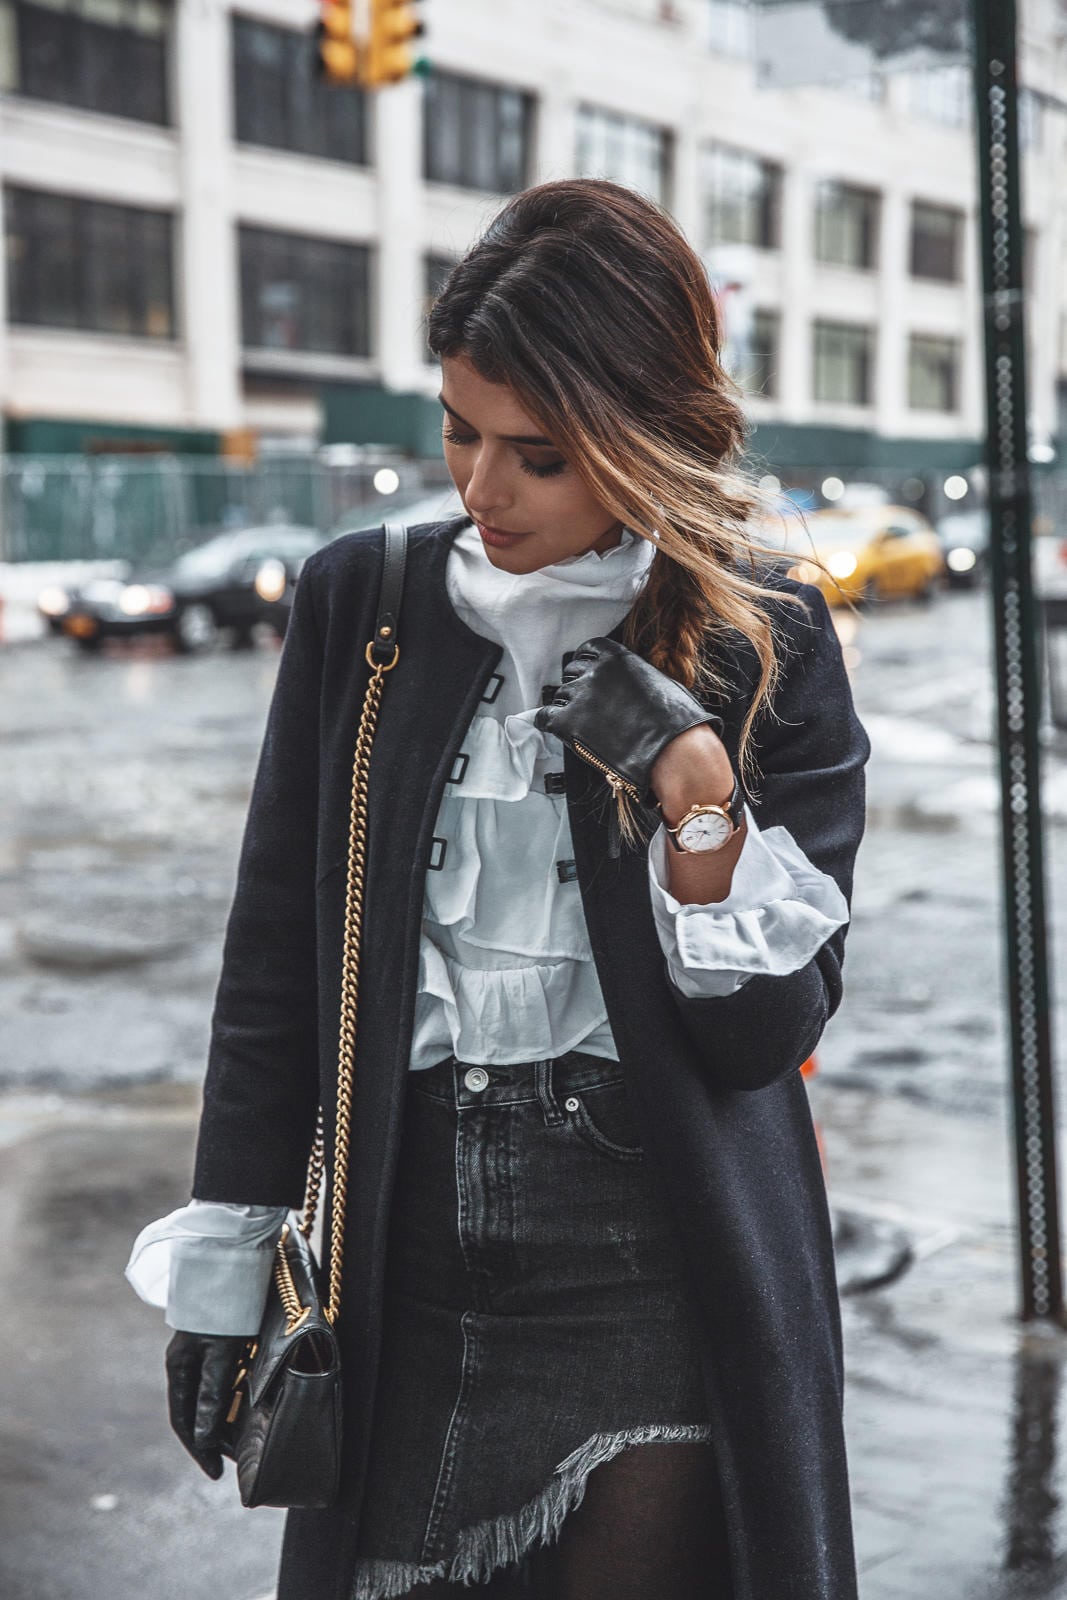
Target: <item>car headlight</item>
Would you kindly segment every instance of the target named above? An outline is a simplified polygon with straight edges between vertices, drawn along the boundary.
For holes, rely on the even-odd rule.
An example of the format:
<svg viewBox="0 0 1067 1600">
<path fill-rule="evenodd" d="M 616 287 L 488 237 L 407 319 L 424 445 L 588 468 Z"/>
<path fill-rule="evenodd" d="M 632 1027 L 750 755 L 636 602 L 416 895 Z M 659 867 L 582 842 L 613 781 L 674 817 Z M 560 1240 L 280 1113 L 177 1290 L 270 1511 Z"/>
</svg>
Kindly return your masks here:
<svg viewBox="0 0 1067 1600">
<path fill-rule="evenodd" d="M 48 586 L 40 591 L 37 602 L 39 610 L 45 615 L 52 617 L 61 616 L 69 610 L 70 602 L 67 592 L 58 586 Z"/>
<path fill-rule="evenodd" d="M 125 614 L 131 616 L 166 613 L 173 608 L 173 597 L 169 591 L 159 586 L 135 584 L 125 588 L 119 597 L 118 602 L 119 609 Z"/>
<path fill-rule="evenodd" d="M 858 565 L 857 557 L 849 551 L 837 551 L 830 554 L 826 560 L 826 564 L 832 576 L 837 579 L 849 578 L 856 570 Z"/>
<path fill-rule="evenodd" d="M 977 558 L 975 553 L 971 548 L 963 546 L 950 549 L 945 556 L 946 563 L 951 571 L 959 573 L 968 572 L 975 567 Z"/>
<path fill-rule="evenodd" d="M 264 561 L 258 570 L 254 583 L 255 593 L 266 602 L 277 602 L 284 596 L 288 580 L 285 565 L 279 560 L 273 558 Z"/>
</svg>

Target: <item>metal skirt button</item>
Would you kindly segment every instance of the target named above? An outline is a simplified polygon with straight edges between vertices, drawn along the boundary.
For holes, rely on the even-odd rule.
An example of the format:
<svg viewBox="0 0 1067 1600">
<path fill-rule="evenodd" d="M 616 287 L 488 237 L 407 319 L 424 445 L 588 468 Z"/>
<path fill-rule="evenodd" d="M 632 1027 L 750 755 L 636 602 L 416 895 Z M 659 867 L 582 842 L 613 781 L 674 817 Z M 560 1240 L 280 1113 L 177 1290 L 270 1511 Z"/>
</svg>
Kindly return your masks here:
<svg viewBox="0 0 1067 1600">
<path fill-rule="evenodd" d="M 485 1069 L 480 1067 L 470 1067 L 464 1075 L 464 1084 L 467 1089 L 476 1092 L 481 1092 L 486 1088 L 489 1082 L 489 1076 Z"/>
</svg>

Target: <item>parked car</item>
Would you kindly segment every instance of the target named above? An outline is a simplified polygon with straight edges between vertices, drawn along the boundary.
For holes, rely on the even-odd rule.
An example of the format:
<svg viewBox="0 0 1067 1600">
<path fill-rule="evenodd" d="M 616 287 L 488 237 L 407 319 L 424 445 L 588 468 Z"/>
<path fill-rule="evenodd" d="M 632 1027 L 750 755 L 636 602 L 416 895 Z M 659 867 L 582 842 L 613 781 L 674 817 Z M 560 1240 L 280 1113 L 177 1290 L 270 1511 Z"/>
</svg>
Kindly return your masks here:
<svg viewBox="0 0 1067 1600">
<path fill-rule="evenodd" d="M 282 635 L 289 615 L 292 588 L 305 559 L 325 541 L 323 535 L 311 528 L 279 524 L 224 533 L 181 555 L 169 567 L 133 569 L 126 577 L 93 578 L 81 586 L 65 589 L 52 585 L 38 597 L 38 608 L 51 626 L 69 637 L 84 651 L 96 651 L 106 638 L 127 638 L 149 633 L 170 635 L 179 651 L 190 652 L 206 648 L 226 634 L 234 648 L 249 644 L 255 624 L 264 620 Z"/>
<path fill-rule="evenodd" d="M 944 580 L 945 560 L 940 539 L 926 518 L 912 508 L 886 504 L 840 511 L 835 508 L 818 511 L 807 517 L 807 533 L 802 529 L 790 535 L 789 543 L 795 557 L 789 575 L 819 587 L 830 606 L 853 602 L 863 604 L 886 598 L 930 599 Z M 811 550 L 827 570 L 804 558 Z"/>
<path fill-rule="evenodd" d="M 945 575 L 948 586 L 955 588 L 973 588 L 987 575 L 989 554 L 989 520 L 987 511 L 983 506 L 950 512 L 939 519 L 936 530 L 941 541 L 945 562 Z"/>
<path fill-rule="evenodd" d="M 948 514 L 937 525 L 945 553 L 947 582 L 953 587 L 971 587 L 988 575 L 990 563 L 989 513 L 985 506 Z M 1048 512 L 1034 511 L 1031 523 L 1032 568 L 1035 591 L 1040 595 L 1062 596 L 1067 590 L 1067 536 Z"/>
</svg>

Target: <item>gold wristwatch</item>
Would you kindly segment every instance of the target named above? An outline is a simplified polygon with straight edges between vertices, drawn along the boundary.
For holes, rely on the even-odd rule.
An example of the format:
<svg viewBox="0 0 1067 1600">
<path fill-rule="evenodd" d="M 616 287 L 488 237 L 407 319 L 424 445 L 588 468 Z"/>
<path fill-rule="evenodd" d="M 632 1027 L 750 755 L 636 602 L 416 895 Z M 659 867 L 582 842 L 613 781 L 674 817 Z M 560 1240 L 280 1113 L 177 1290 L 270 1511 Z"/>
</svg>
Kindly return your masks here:
<svg viewBox="0 0 1067 1600">
<path fill-rule="evenodd" d="M 664 822 L 664 827 L 675 850 L 684 853 L 708 853 L 722 848 L 739 829 L 743 816 L 744 800 L 739 781 L 735 774 L 733 789 L 727 800 L 720 804 L 699 804 L 690 808 L 674 828 Z"/>
</svg>

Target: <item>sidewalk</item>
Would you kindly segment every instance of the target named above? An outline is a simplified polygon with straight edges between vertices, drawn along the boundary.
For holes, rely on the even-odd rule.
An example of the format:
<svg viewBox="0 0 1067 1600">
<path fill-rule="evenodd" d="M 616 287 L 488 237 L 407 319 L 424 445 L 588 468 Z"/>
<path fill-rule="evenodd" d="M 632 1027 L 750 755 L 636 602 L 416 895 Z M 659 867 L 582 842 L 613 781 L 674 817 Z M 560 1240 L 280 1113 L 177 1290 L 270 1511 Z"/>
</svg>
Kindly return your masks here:
<svg viewBox="0 0 1067 1600">
<path fill-rule="evenodd" d="M 154 1084 L 104 1098 L 0 1097 L 0 1204 L 21 1222 L 0 1243 L 0 1329 L 21 1353 L 17 1388 L 2 1397 L 8 1448 L 0 1459 L 0 1488 L 8 1537 L 0 1545 L 0 1592 L 9 1600 L 259 1600 L 271 1595 L 284 1513 L 240 1509 L 230 1472 L 213 1484 L 188 1462 L 166 1424 L 162 1364 L 167 1333 L 160 1314 L 138 1303 L 121 1276 L 137 1228 L 187 1199 L 199 1090 Z M 1046 1600 L 1067 1594 L 1067 1540 L 1063 1524 L 1067 1471 L 1057 1456 L 1057 1411 L 1067 1336 L 1020 1332 L 1016 1321 L 1008 1132 L 983 1120 L 949 1118 L 900 1097 L 822 1086 L 818 1098 L 835 1209 L 902 1227 L 913 1247 L 914 1263 L 890 1284 L 844 1298 L 848 1383 L 847 1416 L 863 1600 Z"/>
<path fill-rule="evenodd" d="M 199 1091 L 187 1086 L 152 1085 L 123 1092 L 121 1099 L 0 1096 L 0 1204 L 17 1225 L 0 1234 L 0 1341 L 16 1356 L 6 1364 L 1 1406 L 0 1499 L 5 1537 L 0 1542 L 0 1594 L 7 1600 L 253 1600 L 272 1591 L 285 1513 L 241 1508 L 230 1471 L 215 1484 L 188 1459 L 167 1423 L 163 1360 L 168 1331 L 159 1312 L 140 1303 L 121 1275 L 134 1235 L 144 1223 L 187 1200 Z"/>
<path fill-rule="evenodd" d="M 1056 1445 L 1063 1428 L 1061 1391 L 1067 1335 L 1040 1326 L 1025 1332 L 1018 1322 L 1010 1130 L 1005 1123 L 945 1116 L 902 1097 L 838 1089 L 820 1099 L 833 1204 L 903 1226 L 913 1246 L 913 1266 L 885 1288 L 845 1297 L 843 1304 L 848 1382 L 846 1408 L 862 1600 L 1050 1600 L 1067 1595 L 1067 1545 L 1062 1508 L 1067 1490 L 1067 1465 Z"/>
</svg>

